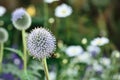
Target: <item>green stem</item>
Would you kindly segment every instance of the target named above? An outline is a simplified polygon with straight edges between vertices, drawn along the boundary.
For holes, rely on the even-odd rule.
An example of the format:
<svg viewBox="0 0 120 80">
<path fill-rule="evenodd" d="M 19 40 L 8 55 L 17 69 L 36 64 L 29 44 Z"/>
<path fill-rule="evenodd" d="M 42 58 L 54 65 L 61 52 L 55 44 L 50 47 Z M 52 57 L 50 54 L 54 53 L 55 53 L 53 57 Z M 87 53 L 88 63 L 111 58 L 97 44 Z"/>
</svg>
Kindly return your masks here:
<svg viewBox="0 0 120 80">
<path fill-rule="evenodd" d="M 26 39 L 25 34 L 25 30 L 22 30 L 22 36 L 23 48 L 24 58 L 23 56 L 24 60 L 24 67 L 23 68 L 25 72 L 27 69 L 27 58 L 26 45 Z"/>
<path fill-rule="evenodd" d="M 3 56 L 3 52 L 4 44 L 2 43 L 0 43 L 0 72 L 2 72 L 2 66 Z"/>
<path fill-rule="evenodd" d="M 60 35 L 58 34 L 60 29 L 58 28 L 62 25 L 60 25 L 61 20 L 60 19 L 56 17 L 56 25 L 54 29 L 55 33 L 55 36 L 58 37 Z"/>
<path fill-rule="evenodd" d="M 46 78 L 46 80 L 49 80 L 49 74 L 47 65 L 46 58 L 45 58 L 43 59 L 42 59 L 44 70 Z"/>
<path fill-rule="evenodd" d="M 47 27 L 48 17 L 48 4 L 44 2 L 44 27 Z"/>
</svg>

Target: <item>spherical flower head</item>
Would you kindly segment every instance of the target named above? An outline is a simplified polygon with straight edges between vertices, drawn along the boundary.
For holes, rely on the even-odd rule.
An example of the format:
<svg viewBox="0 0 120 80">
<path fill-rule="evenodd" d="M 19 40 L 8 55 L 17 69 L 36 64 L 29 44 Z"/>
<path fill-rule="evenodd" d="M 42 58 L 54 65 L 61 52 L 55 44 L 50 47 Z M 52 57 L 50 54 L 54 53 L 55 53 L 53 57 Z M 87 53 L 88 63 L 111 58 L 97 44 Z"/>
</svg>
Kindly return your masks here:
<svg viewBox="0 0 120 80">
<path fill-rule="evenodd" d="M 69 46 L 65 51 L 67 55 L 71 57 L 80 55 L 83 51 L 83 48 L 80 46 Z"/>
<path fill-rule="evenodd" d="M 20 8 L 16 9 L 12 14 L 12 22 L 15 28 L 19 30 L 25 30 L 29 28 L 31 24 L 31 18 L 29 14 L 24 10 L 26 9 Z"/>
<path fill-rule="evenodd" d="M 69 6 L 65 4 L 63 4 L 59 5 L 57 8 L 56 6 L 55 12 L 55 16 L 58 17 L 63 18 L 68 16 L 72 14 L 72 8 Z"/>
<path fill-rule="evenodd" d="M 5 14 L 6 10 L 6 8 L 2 6 L 0 6 L 0 16 L 3 16 Z"/>
<path fill-rule="evenodd" d="M 7 41 L 8 39 L 8 33 L 4 28 L 0 28 L 0 43 L 3 43 Z"/>
<path fill-rule="evenodd" d="M 44 2 L 48 3 L 52 3 L 56 1 L 60 1 L 58 0 L 44 0 Z"/>
<path fill-rule="evenodd" d="M 38 59 L 42 59 L 46 57 L 48 57 L 52 54 L 55 49 L 56 45 L 55 46 L 56 42 L 55 44 L 56 40 L 55 37 L 51 34 L 52 33 L 47 30 L 43 28 L 35 28 L 29 35 L 28 33 L 27 42 L 27 48 L 30 53 L 30 55 L 31 55 L 36 58 Z"/>
<path fill-rule="evenodd" d="M 97 38 L 96 38 L 91 41 L 91 45 L 98 46 L 102 46 L 109 43 L 109 39 L 105 37 L 99 37 Z"/>
</svg>

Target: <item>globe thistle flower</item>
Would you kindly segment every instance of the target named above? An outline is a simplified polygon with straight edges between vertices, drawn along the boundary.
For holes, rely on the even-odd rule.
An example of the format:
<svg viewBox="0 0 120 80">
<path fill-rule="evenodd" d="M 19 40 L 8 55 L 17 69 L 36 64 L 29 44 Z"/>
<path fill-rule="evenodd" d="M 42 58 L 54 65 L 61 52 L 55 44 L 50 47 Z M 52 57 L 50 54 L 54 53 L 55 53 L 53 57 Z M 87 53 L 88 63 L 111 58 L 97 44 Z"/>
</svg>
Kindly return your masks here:
<svg viewBox="0 0 120 80">
<path fill-rule="evenodd" d="M 67 55 L 71 57 L 80 55 L 83 51 L 83 48 L 80 46 L 69 46 L 65 51 Z"/>
<path fill-rule="evenodd" d="M 7 41 L 8 39 L 8 33 L 4 28 L 0 28 L 0 43 L 3 43 Z"/>
<path fill-rule="evenodd" d="M 42 59 L 46 57 L 49 57 L 55 49 L 55 45 L 56 47 L 55 43 L 56 41 L 55 37 L 51 34 L 52 33 L 47 30 L 43 28 L 35 28 L 29 35 L 28 33 L 27 42 L 27 48 L 30 53 L 30 55 L 31 55 L 36 58 L 38 59 Z"/>
<path fill-rule="evenodd" d="M 0 16 L 3 16 L 5 14 L 6 10 L 6 8 L 2 6 L 0 6 Z"/>
<path fill-rule="evenodd" d="M 72 11 L 72 8 L 69 6 L 65 4 L 63 4 L 59 5 L 58 7 L 56 7 L 55 11 L 55 15 L 56 17 L 60 17 L 61 18 L 66 17 L 70 15 L 71 15 Z"/>
<path fill-rule="evenodd" d="M 58 0 L 44 0 L 44 2 L 48 3 L 52 3 L 56 1 L 60 1 Z"/>
<path fill-rule="evenodd" d="M 31 24 L 31 18 L 29 14 L 24 10 L 26 9 L 20 8 L 16 9 L 12 14 L 12 22 L 15 28 L 19 30 L 25 30 L 29 28 Z"/>
</svg>

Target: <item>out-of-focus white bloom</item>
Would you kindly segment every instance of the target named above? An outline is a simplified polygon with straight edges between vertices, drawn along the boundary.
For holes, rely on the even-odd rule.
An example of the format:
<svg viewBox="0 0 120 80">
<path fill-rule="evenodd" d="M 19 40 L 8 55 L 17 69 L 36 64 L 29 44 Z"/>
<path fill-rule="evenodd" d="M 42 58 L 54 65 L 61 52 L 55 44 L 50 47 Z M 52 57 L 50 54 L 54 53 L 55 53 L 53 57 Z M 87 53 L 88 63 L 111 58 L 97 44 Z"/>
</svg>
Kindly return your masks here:
<svg viewBox="0 0 120 80">
<path fill-rule="evenodd" d="M 66 72 L 67 75 L 69 76 L 73 75 L 71 76 L 74 76 L 78 74 L 78 70 L 75 68 L 68 68 Z"/>
<path fill-rule="evenodd" d="M 60 1 L 58 0 L 44 0 L 44 2 L 49 3 L 55 2 L 56 1 Z"/>
<path fill-rule="evenodd" d="M 69 46 L 65 51 L 68 56 L 73 57 L 71 56 L 76 56 L 80 55 L 83 51 L 83 50 L 81 46 Z"/>
<path fill-rule="evenodd" d="M 98 46 L 102 46 L 108 43 L 109 43 L 109 39 L 105 37 L 100 37 L 96 38 L 91 41 L 91 45 Z"/>
<path fill-rule="evenodd" d="M 55 19 L 53 18 L 49 18 L 48 22 L 51 24 L 53 24 L 55 21 Z"/>
<path fill-rule="evenodd" d="M 93 70 L 97 72 L 97 73 L 101 73 L 103 70 L 103 66 L 99 64 L 97 63 L 99 62 L 95 62 L 94 64 L 93 62 Z"/>
<path fill-rule="evenodd" d="M 119 58 L 120 58 L 120 52 L 116 50 L 112 52 L 112 57 Z"/>
<path fill-rule="evenodd" d="M 87 39 L 88 38 L 83 38 L 81 41 L 82 44 L 86 44 L 88 42 Z"/>
<path fill-rule="evenodd" d="M 87 52 L 85 52 L 77 57 L 79 59 L 77 60 L 83 63 L 90 64 L 91 64 L 92 58 L 91 60 L 91 55 Z"/>
<path fill-rule="evenodd" d="M 6 10 L 6 8 L 2 6 L 0 6 L 0 16 L 3 16 L 5 14 Z"/>
<path fill-rule="evenodd" d="M 120 80 L 120 74 L 114 74 L 113 76 L 113 80 Z"/>
<path fill-rule="evenodd" d="M 96 80 L 98 79 L 93 77 L 88 80 Z"/>
<path fill-rule="evenodd" d="M 111 61 L 109 58 L 104 57 L 100 59 L 100 63 L 107 67 L 110 67 Z"/>
<path fill-rule="evenodd" d="M 49 72 L 50 78 L 50 80 L 56 80 L 56 73 L 54 71 L 50 71 L 52 72 Z"/>
<path fill-rule="evenodd" d="M 55 15 L 56 17 L 60 17 L 61 18 L 66 17 L 70 15 L 71 15 L 72 11 L 72 8 L 66 4 L 62 3 L 64 4 L 62 4 L 57 7 L 56 7 L 55 11 Z"/>
<path fill-rule="evenodd" d="M 94 57 L 100 53 L 101 49 L 97 46 L 96 46 L 91 45 L 87 47 L 87 51 Z"/>
</svg>

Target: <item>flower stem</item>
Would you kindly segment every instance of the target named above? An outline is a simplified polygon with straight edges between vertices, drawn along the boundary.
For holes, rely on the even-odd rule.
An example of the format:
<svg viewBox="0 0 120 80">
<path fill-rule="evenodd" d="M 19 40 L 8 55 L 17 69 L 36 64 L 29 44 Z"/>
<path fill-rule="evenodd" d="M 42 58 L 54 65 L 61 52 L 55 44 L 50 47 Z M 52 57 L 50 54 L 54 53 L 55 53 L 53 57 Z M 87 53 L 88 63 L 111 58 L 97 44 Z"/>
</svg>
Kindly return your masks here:
<svg viewBox="0 0 120 80">
<path fill-rule="evenodd" d="M 2 43 L 0 43 L 0 72 L 2 72 L 2 67 L 3 55 L 4 44 Z"/>
<path fill-rule="evenodd" d="M 49 26 L 47 24 L 48 20 L 47 22 L 48 18 L 48 4 L 44 2 L 44 27 L 45 27 Z"/>
<path fill-rule="evenodd" d="M 24 67 L 23 68 L 25 72 L 27 69 L 27 58 L 26 45 L 26 41 L 25 34 L 25 30 L 22 30 L 22 36 L 23 48 L 24 58 L 23 56 L 24 61 L 23 59 L 24 63 Z"/>
<path fill-rule="evenodd" d="M 49 74 L 47 65 L 46 58 L 42 59 L 42 61 L 43 65 L 46 78 L 46 80 L 49 80 Z"/>
</svg>

